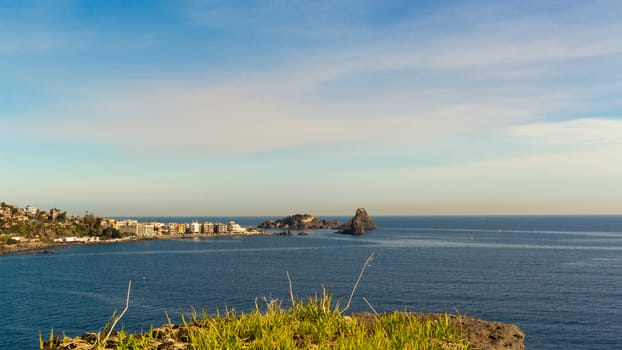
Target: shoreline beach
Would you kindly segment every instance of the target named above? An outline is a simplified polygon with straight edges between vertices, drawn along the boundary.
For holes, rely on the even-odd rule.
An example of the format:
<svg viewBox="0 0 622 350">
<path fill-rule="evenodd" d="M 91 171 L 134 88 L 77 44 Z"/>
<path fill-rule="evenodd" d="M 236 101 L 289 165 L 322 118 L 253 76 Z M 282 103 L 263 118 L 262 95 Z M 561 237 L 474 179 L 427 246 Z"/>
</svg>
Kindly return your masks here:
<svg viewBox="0 0 622 350">
<path fill-rule="evenodd" d="M 126 238 L 85 242 L 81 241 L 75 242 L 55 242 L 51 243 L 37 242 L 21 242 L 16 244 L 0 246 L 0 256 L 6 255 L 23 254 L 52 254 L 56 253 L 56 249 L 85 245 L 110 244 L 117 244 L 130 243 L 154 240 L 194 239 L 201 239 L 222 238 L 233 237 L 256 236 L 273 236 L 273 232 L 259 231 L 257 232 L 222 234 L 195 234 L 173 235 L 163 235 L 143 237 L 135 236 Z"/>
</svg>

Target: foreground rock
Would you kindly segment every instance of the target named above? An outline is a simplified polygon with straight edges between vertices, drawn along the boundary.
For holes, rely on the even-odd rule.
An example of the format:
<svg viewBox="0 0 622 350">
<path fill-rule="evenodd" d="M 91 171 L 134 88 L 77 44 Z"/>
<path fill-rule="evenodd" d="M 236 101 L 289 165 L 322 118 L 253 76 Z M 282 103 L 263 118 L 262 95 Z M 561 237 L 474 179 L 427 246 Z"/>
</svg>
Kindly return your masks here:
<svg viewBox="0 0 622 350">
<path fill-rule="evenodd" d="M 472 349 L 477 350 L 524 350 L 524 333 L 515 325 L 496 322 L 487 322 L 479 319 L 461 316 L 448 315 L 448 322 L 455 325 L 462 332 L 462 336 L 470 343 Z M 192 348 L 188 340 L 188 335 L 193 328 L 203 327 L 197 324 L 190 324 L 186 326 L 168 325 L 153 329 L 147 333 L 143 346 L 147 349 L 156 349 L 183 350 Z M 79 350 L 93 349 L 97 337 L 95 333 L 87 333 L 80 337 L 63 339 L 59 338 L 44 344 L 43 349 L 53 349 L 64 350 L 68 349 Z M 362 313 L 344 317 L 356 320 L 370 329 L 374 327 L 377 317 L 369 313 Z M 408 313 L 408 316 L 423 319 L 436 319 L 440 315 L 427 313 Z M 107 343 L 105 349 L 115 349 L 120 342 L 115 333 Z"/>
<path fill-rule="evenodd" d="M 373 220 L 369 216 L 364 208 L 358 208 L 353 218 L 344 224 L 338 232 L 347 234 L 360 235 L 364 234 L 368 230 L 373 230 L 377 228 L 377 227 Z"/>
<path fill-rule="evenodd" d="M 279 219 L 271 220 L 267 220 L 258 225 L 258 228 L 267 229 L 278 229 L 282 228 L 295 229 L 336 229 L 340 227 L 338 220 L 333 221 L 323 220 L 308 214 L 295 214 Z"/>
<path fill-rule="evenodd" d="M 498 322 L 490 322 L 475 318 L 462 316 L 448 315 L 448 321 L 461 329 L 464 339 L 468 341 L 474 350 L 524 350 L 524 332 L 516 325 Z M 369 327 L 373 327 L 376 318 L 373 314 L 367 313 L 362 313 L 354 316 L 364 323 Z M 409 313 L 410 316 L 425 320 L 438 318 L 440 314 L 430 313 Z"/>
<path fill-rule="evenodd" d="M 497 322 L 487 322 L 479 319 L 462 317 L 459 319 L 460 325 L 464 329 L 469 330 L 464 334 L 466 340 L 472 345 L 474 349 L 487 349 L 524 350 L 524 333 L 516 325 Z"/>
</svg>

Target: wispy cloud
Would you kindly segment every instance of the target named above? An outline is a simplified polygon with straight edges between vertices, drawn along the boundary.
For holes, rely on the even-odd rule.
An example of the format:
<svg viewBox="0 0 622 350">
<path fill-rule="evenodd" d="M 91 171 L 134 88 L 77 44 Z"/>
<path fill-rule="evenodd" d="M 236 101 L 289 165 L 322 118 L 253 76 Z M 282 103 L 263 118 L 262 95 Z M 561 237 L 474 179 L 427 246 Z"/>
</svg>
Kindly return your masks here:
<svg viewBox="0 0 622 350">
<path fill-rule="evenodd" d="M 510 134 L 520 139 L 521 141 L 530 145 L 553 146 L 562 146 L 568 149 L 575 149 L 577 146 L 591 148 L 615 148 L 622 153 L 622 119 L 587 118 L 554 123 L 535 123 L 524 125 L 516 126 L 509 129 Z"/>
<path fill-rule="evenodd" d="M 62 39 L 53 35 L 41 35 L 34 33 L 23 32 L 21 33 L 8 33 L 4 32 L 0 34 L 0 56 L 32 54 L 41 54 L 46 52 L 50 52 L 62 47 Z"/>
<path fill-rule="evenodd" d="M 411 102 L 418 99 L 407 94 L 377 98 L 350 104 L 317 100 L 306 95 L 315 85 L 292 86 L 289 81 L 298 77 L 294 74 L 287 78 L 268 75 L 259 79 L 210 87 L 188 82 L 153 82 L 121 87 L 113 91 L 79 94 L 83 101 L 74 101 L 72 109 L 60 112 L 52 118 L 16 121 L 11 134 L 15 135 L 27 130 L 23 135 L 42 139 L 75 140 L 116 144 L 121 147 L 145 152 L 164 151 L 212 155 L 258 153 L 277 150 L 344 145 L 355 147 L 398 146 L 416 146 L 439 138 L 449 137 L 504 124 L 506 119 L 519 119 L 528 112 L 528 108 L 510 109 L 502 102 L 485 104 L 466 101 L 445 105 L 441 104 L 417 106 Z"/>
</svg>

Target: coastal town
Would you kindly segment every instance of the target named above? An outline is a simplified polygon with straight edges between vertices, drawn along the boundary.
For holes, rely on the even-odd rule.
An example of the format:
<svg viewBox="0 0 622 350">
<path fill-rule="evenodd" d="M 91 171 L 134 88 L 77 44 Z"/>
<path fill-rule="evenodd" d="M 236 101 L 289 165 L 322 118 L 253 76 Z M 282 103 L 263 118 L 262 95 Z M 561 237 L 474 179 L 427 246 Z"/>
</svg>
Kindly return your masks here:
<svg viewBox="0 0 622 350">
<path fill-rule="evenodd" d="M 134 219 L 114 220 L 116 219 L 102 219 L 101 225 L 104 227 L 111 227 L 126 235 L 132 236 L 147 237 L 166 235 L 196 235 L 200 234 L 209 235 L 229 235 L 256 234 L 263 233 L 264 230 L 252 227 L 245 228 L 234 221 L 230 221 L 227 223 L 216 223 L 208 221 L 202 223 L 195 221 L 188 223 L 172 223 L 150 222 L 140 222 Z"/>
<path fill-rule="evenodd" d="M 244 227 L 234 221 L 228 221 L 227 223 L 206 221 L 176 222 L 140 221 L 136 219 L 102 218 L 88 212 L 81 216 L 69 216 L 66 211 L 55 208 L 48 210 L 42 210 L 29 205 L 22 207 L 0 202 L 0 254 L 27 252 L 52 253 L 55 247 L 80 244 L 113 243 L 157 239 L 204 238 L 213 237 L 250 236 L 268 235 L 293 236 L 292 230 L 300 230 L 297 235 L 304 236 L 309 234 L 304 230 L 319 229 L 333 230 L 337 233 L 357 235 L 363 234 L 368 230 L 376 230 L 376 225 L 364 208 L 358 208 L 353 218 L 342 225 L 337 219 L 333 221 L 318 218 L 308 214 L 296 214 L 278 219 L 269 219 L 261 223 L 256 227 Z"/>
<path fill-rule="evenodd" d="M 171 222 L 165 223 L 152 221 L 142 222 L 136 219 L 125 219 L 101 218 L 87 212 L 82 216 L 70 216 L 64 211 L 54 208 L 46 211 L 31 206 L 21 207 L 3 202 L 0 205 L 0 254 L 29 251 L 52 252 L 49 248 L 66 245 L 84 243 L 107 243 L 138 240 L 153 239 L 202 237 L 266 235 L 266 230 L 254 227 L 243 227 L 234 221 L 225 222 L 200 222 L 194 221 L 189 223 Z"/>
</svg>

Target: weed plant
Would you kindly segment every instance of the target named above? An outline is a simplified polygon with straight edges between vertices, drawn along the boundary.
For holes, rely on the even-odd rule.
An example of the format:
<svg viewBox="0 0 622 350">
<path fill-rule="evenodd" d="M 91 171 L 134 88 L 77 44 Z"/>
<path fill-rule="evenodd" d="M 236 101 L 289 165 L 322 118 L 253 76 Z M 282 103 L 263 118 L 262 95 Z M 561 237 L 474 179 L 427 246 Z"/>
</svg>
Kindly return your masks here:
<svg viewBox="0 0 622 350">
<path fill-rule="evenodd" d="M 321 295 L 308 298 L 304 301 L 297 301 L 288 309 L 283 308 L 280 302 L 271 301 L 262 312 L 258 306 L 250 313 L 237 316 L 234 311 L 229 311 L 223 317 L 193 318 L 191 323 L 185 324 L 191 349 L 414 349 L 470 349 L 469 344 L 465 342 L 457 327 L 449 321 L 449 315 L 443 315 L 436 318 L 423 320 L 410 313 L 394 312 L 375 316 L 362 314 L 351 316 L 343 315 L 338 303 L 333 303 L 331 294 L 324 291 Z"/>
<path fill-rule="evenodd" d="M 171 324 L 142 334 L 130 334 L 120 330 L 106 346 L 107 349 L 129 350 L 166 348 L 163 344 L 183 343 L 190 349 L 389 349 L 464 349 L 472 349 L 463 338 L 459 328 L 452 322 L 446 313 L 426 320 L 406 312 L 394 312 L 377 315 L 365 314 L 344 315 L 338 304 L 333 302 L 331 294 L 324 291 L 321 295 L 310 297 L 305 300 L 298 300 L 289 308 L 282 307 L 282 302 L 271 300 L 263 308 L 257 304 L 252 312 L 237 314 L 234 309 L 228 309 L 223 314 L 209 315 L 204 310 L 200 315 L 194 310 L 188 315 L 182 315 L 182 324 L 178 327 Z M 100 348 L 97 344 L 93 344 L 93 348 Z"/>
</svg>

